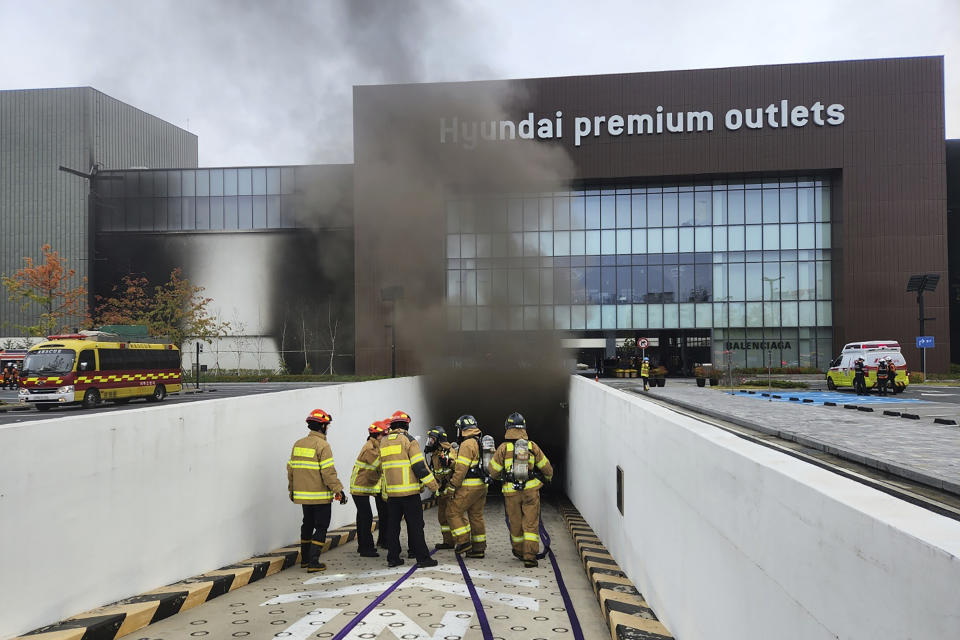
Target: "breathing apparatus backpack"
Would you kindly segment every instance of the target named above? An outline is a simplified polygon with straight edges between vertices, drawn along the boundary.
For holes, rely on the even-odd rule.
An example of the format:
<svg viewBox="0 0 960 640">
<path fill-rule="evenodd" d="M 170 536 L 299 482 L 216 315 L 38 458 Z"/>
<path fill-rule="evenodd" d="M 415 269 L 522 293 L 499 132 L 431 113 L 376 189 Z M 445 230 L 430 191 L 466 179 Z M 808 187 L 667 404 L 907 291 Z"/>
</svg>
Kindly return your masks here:
<svg viewBox="0 0 960 640">
<path fill-rule="evenodd" d="M 529 442 L 522 438 L 515 441 L 513 451 L 513 462 L 511 468 L 511 474 L 514 487 L 517 490 L 522 489 L 529 477 Z"/>
<path fill-rule="evenodd" d="M 480 439 L 481 449 L 481 461 L 480 463 L 481 471 L 486 483 L 489 484 L 490 480 L 489 475 L 489 466 L 496 449 L 494 438 L 490 435 L 485 435 Z"/>
</svg>

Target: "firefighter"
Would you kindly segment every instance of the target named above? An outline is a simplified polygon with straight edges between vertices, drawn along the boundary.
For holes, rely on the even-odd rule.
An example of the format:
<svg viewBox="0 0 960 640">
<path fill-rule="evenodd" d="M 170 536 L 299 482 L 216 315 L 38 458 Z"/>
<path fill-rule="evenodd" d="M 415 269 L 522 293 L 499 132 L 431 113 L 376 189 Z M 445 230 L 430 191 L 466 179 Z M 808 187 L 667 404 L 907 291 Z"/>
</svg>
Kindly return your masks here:
<svg viewBox="0 0 960 640">
<path fill-rule="evenodd" d="M 885 358 L 879 358 L 877 366 L 877 382 L 876 384 L 880 395 L 885 397 L 889 369 L 888 364 Z"/>
<path fill-rule="evenodd" d="M 640 374 L 643 382 L 643 386 L 644 392 L 648 390 L 649 371 L 650 371 L 649 361 L 649 357 L 644 357 L 642 362 Z"/>
<path fill-rule="evenodd" d="M 438 426 L 428 431 L 425 449 L 433 473 L 439 484 L 439 489 L 437 493 L 437 513 L 442 536 L 442 544 L 435 545 L 437 549 L 454 549 L 454 542 L 448 518 L 447 509 L 454 490 L 449 483 L 449 478 L 453 470 L 452 466 L 456 461 L 451 459 L 452 448 L 448 440 L 448 436 L 443 428 Z"/>
<path fill-rule="evenodd" d="M 865 377 L 865 364 L 864 359 L 861 357 L 855 361 L 855 370 L 854 383 L 853 385 L 857 395 L 863 395 L 868 393 L 866 388 Z"/>
<path fill-rule="evenodd" d="M 486 543 L 484 516 L 487 489 L 487 477 L 481 461 L 481 433 L 476 420 L 472 415 L 462 415 L 456 422 L 458 433 L 459 448 L 457 458 L 449 482 L 454 491 L 449 503 L 447 515 L 455 545 L 455 552 L 470 558 L 484 558 Z"/>
<path fill-rule="evenodd" d="M 331 503 L 334 498 L 344 505 L 348 501 L 335 471 L 332 449 L 326 439 L 327 430 L 332 421 L 331 415 L 322 409 L 314 409 L 305 419 L 311 433 L 295 442 L 287 467 L 289 496 L 292 502 L 302 505 L 303 517 L 300 539 L 301 547 L 301 565 L 306 564 L 307 571 L 311 573 L 326 570 L 325 564 L 318 561 L 326 536 L 331 517 Z"/>
<path fill-rule="evenodd" d="M 892 358 L 888 356 L 886 359 L 888 364 L 888 384 L 891 393 L 896 393 L 896 372 L 897 368 Z"/>
<path fill-rule="evenodd" d="M 12 365 L 8 363 L 2 367 L 2 388 L 6 389 L 11 387 L 13 379 L 13 372 Z"/>
<path fill-rule="evenodd" d="M 368 437 L 355 462 L 350 481 L 350 490 L 357 512 L 356 520 L 358 547 L 359 554 L 364 557 L 378 557 L 372 533 L 372 512 L 369 498 L 373 498 L 377 512 L 381 531 L 386 522 L 385 513 L 386 507 L 380 496 L 381 484 L 381 469 L 379 441 L 388 430 L 387 420 L 374 421 L 368 428 Z"/>
<path fill-rule="evenodd" d="M 387 522 L 388 566 L 393 567 L 402 565 L 400 539 L 401 517 L 406 521 L 409 551 L 413 551 L 420 567 L 437 566 L 437 561 L 431 558 L 424 537 L 424 523 L 420 495 L 423 484 L 433 491 L 439 490 L 439 485 L 428 467 L 416 439 L 408 433 L 411 418 L 405 413 L 397 410 L 390 418 L 390 430 L 380 444 L 381 463 L 387 497 Z"/>
<path fill-rule="evenodd" d="M 490 476 L 494 481 L 502 476 L 502 489 L 509 526 L 514 556 L 523 560 L 525 567 L 536 567 L 539 550 L 540 497 L 539 492 L 544 483 L 552 480 L 553 469 L 549 460 L 537 444 L 528 439 L 524 417 L 518 413 L 512 413 L 505 421 L 505 440 L 497 449 L 490 464 Z"/>
</svg>

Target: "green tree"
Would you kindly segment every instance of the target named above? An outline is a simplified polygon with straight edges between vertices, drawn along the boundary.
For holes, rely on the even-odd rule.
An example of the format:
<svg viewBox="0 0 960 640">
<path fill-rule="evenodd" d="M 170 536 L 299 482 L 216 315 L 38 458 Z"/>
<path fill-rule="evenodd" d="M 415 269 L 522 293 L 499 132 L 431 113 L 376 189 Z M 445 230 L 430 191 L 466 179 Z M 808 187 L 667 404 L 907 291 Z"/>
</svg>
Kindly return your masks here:
<svg viewBox="0 0 960 640">
<path fill-rule="evenodd" d="M 221 322 L 210 314 L 208 308 L 213 299 L 202 296 L 204 288 L 193 284 L 182 276 L 182 270 L 178 267 L 172 271 L 168 281 L 151 289 L 148 279 L 130 274 L 123 277 L 120 283 L 112 288 L 112 295 L 107 298 L 99 298 L 95 317 L 98 324 L 145 324 L 151 335 L 168 337 L 174 344 L 181 346 L 188 340 L 196 339 L 208 342 L 226 335 L 230 328 L 229 322 Z"/>
<path fill-rule="evenodd" d="M 43 260 L 36 263 L 32 257 L 23 257 L 24 265 L 11 276 L 3 275 L 0 280 L 7 290 L 9 301 L 19 304 L 22 311 L 36 310 L 35 323 L 16 327 L 31 336 L 43 336 L 77 326 L 88 326 L 90 322 L 86 307 L 86 278 L 82 278 L 82 284 L 73 288 L 71 284 L 76 270 L 67 268 L 67 261 L 47 243 L 41 247 Z"/>
</svg>

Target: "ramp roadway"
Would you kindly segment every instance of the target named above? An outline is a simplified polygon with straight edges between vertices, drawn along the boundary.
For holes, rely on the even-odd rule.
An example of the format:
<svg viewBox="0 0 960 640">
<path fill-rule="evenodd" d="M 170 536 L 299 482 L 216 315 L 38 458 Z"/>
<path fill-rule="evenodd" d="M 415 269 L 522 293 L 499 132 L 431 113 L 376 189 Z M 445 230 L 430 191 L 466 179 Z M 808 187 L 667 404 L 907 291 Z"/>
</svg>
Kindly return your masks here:
<svg viewBox="0 0 960 640">
<path fill-rule="evenodd" d="M 354 542 L 324 554 L 327 571 L 311 574 L 296 566 L 237 590 L 181 614 L 145 628 L 135 635 L 139 640 L 177 640 L 191 638 L 284 638 L 291 640 L 334 637 L 366 607 L 414 566 L 410 559 L 401 567 L 387 568 L 384 550 L 379 558 L 361 558 Z M 570 619 L 549 560 L 542 560 L 537 568 L 526 569 L 512 554 L 501 501 L 489 500 L 485 512 L 488 543 L 486 558 L 465 560 L 494 638 L 573 638 Z M 417 569 L 341 639 L 346 640 L 397 638 L 423 640 L 480 640 L 483 636 L 474 605 L 453 551 L 441 550 L 434 554 L 438 567 Z M 551 538 L 558 564 L 585 638 L 601 638 L 610 636 L 563 520 L 553 506 L 543 505 L 542 521 Z M 424 512 L 428 545 L 442 541 L 435 508 Z M 400 540 L 406 549 L 405 531 Z"/>
</svg>

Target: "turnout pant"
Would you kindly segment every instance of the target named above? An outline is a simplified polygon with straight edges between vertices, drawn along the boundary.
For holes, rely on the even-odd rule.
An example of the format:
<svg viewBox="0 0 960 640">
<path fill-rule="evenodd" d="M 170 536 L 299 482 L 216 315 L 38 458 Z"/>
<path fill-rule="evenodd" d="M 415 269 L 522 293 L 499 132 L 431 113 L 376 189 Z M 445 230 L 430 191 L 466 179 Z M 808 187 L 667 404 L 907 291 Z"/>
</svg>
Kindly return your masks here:
<svg viewBox="0 0 960 640">
<path fill-rule="evenodd" d="M 359 494 L 353 494 L 353 500 L 357 511 L 356 522 L 357 530 L 358 552 L 371 552 L 376 550 L 372 532 L 373 516 L 370 504 L 371 497 L 374 501 L 379 519 L 379 537 L 383 535 L 383 529 L 386 520 L 384 516 L 385 507 L 379 495 Z"/>
<path fill-rule="evenodd" d="M 441 530 L 443 543 L 449 545 L 453 545 L 454 541 L 449 522 L 449 516 L 448 511 L 453 493 L 447 492 L 445 488 L 438 496 L 438 501 L 437 505 L 438 509 L 438 520 Z"/>
<path fill-rule="evenodd" d="M 308 548 L 307 560 L 311 562 L 317 561 L 326 538 L 327 531 L 331 517 L 331 503 L 325 504 L 301 504 L 303 516 L 300 539 L 302 550 Z"/>
<path fill-rule="evenodd" d="M 648 380 L 649 380 L 648 376 L 641 376 L 643 385 L 643 388 L 645 391 L 648 390 Z"/>
<path fill-rule="evenodd" d="M 859 374 L 855 374 L 853 386 L 855 391 L 858 395 L 861 394 L 866 393 L 866 387 L 864 375 L 861 373 L 857 373 Z"/>
<path fill-rule="evenodd" d="M 484 484 L 480 485 L 462 486 L 455 491 L 448 505 L 447 516 L 455 543 L 461 545 L 471 541 L 473 551 L 484 552 L 486 547 L 485 525 L 483 512 L 486 500 L 487 488 Z"/>
<path fill-rule="evenodd" d="M 520 555 L 525 560 L 534 560 L 539 552 L 539 544 L 540 500 L 539 489 L 527 489 L 508 495 L 504 495 L 505 508 L 509 525 L 512 546 L 516 555 Z"/>
<path fill-rule="evenodd" d="M 400 497 L 390 497 L 387 501 L 387 530 L 388 562 L 397 562 L 401 560 L 400 530 L 401 526 L 401 519 L 405 519 L 408 539 L 408 548 L 419 562 L 429 558 L 429 551 L 426 545 L 424 534 L 424 528 L 423 511 L 419 494 Z"/>
</svg>

